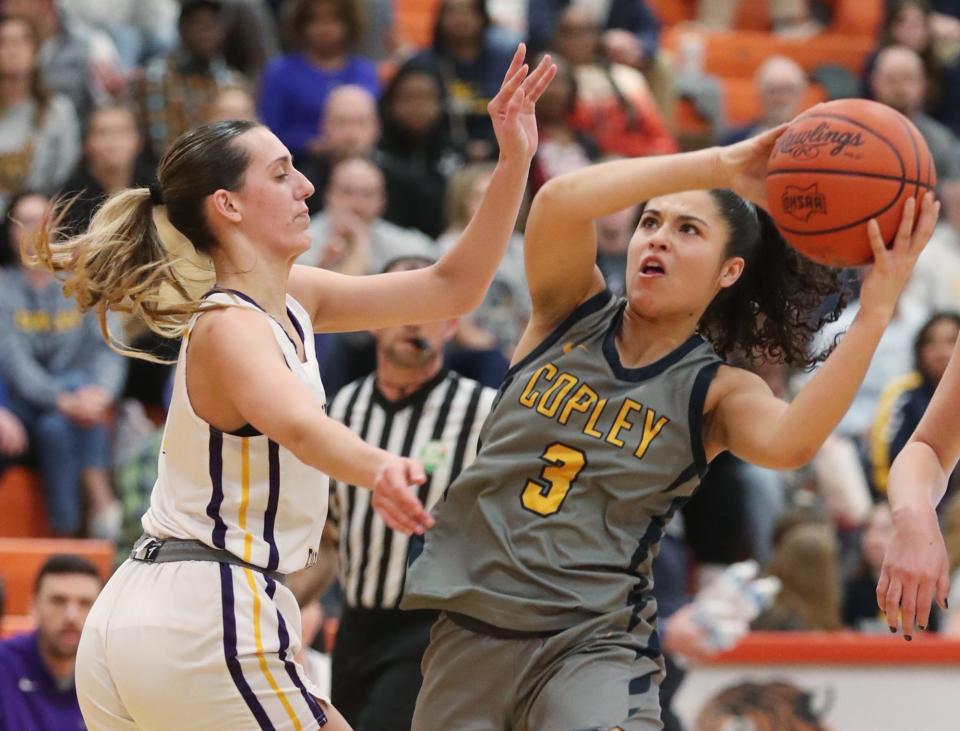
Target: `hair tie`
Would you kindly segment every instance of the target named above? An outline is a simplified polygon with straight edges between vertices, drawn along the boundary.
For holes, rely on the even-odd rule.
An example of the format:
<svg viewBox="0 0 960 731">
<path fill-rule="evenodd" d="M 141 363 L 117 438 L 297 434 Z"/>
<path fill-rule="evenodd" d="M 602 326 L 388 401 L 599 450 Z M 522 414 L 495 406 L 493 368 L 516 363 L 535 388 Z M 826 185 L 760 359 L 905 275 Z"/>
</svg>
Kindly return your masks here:
<svg viewBox="0 0 960 731">
<path fill-rule="evenodd" d="M 155 206 L 160 206 L 165 205 L 163 193 L 159 181 L 153 181 L 148 185 L 151 203 Z"/>
</svg>

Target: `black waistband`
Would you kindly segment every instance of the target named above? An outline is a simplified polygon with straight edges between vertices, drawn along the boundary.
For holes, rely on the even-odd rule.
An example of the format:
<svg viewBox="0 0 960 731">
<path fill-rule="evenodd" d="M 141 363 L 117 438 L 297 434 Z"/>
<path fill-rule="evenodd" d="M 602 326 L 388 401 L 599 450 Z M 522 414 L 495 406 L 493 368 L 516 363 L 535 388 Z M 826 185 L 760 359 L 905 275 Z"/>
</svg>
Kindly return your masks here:
<svg viewBox="0 0 960 731">
<path fill-rule="evenodd" d="M 539 631 L 525 631 L 508 629 L 489 624 L 473 617 L 454 612 L 445 611 L 444 614 L 454 623 L 463 629 L 474 633 L 492 637 L 497 639 L 518 640 L 540 639 L 555 636 L 565 630 Z"/>
<path fill-rule="evenodd" d="M 130 555 L 131 559 L 151 563 L 159 563 L 183 561 L 206 561 L 231 564 L 256 571 L 280 583 L 285 583 L 285 575 L 244 561 L 228 551 L 211 547 L 197 540 L 172 538 L 160 539 L 144 534 L 136 542 Z"/>
</svg>

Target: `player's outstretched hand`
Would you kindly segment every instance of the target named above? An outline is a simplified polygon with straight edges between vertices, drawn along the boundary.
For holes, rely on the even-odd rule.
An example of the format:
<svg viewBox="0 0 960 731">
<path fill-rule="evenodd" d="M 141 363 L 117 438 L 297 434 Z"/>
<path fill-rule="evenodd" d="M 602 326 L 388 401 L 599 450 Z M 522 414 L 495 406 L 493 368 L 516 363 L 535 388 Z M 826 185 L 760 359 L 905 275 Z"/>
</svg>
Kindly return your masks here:
<svg viewBox="0 0 960 731">
<path fill-rule="evenodd" d="M 773 129 L 740 142 L 718 148 L 717 160 L 720 167 L 721 179 L 727 180 L 728 187 L 741 197 L 754 203 L 762 208 L 767 209 L 766 192 L 766 174 L 768 162 L 776 142 L 789 125 L 783 124 Z"/>
<path fill-rule="evenodd" d="M 537 150 L 538 138 L 535 114 L 535 104 L 554 77 L 558 68 L 546 55 L 535 70 L 528 75 L 528 66 L 524 62 L 527 47 L 522 42 L 518 47 L 498 93 L 487 105 L 502 158 L 513 159 L 528 163 Z"/>
<path fill-rule="evenodd" d="M 949 586 L 949 561 L 935 510 L 931 505 L 929 510 L 897 516 L 894 521 L 894 533 L 885 555 L 876 591 L 877 604 L 884 613 L 891 632 L 898 631 L 898 617 L 906 639 L 912 639 L 915 625 L 924 631 L 928 625 L 931 606 L 934 600 L 945 610 Z"/>
<path fill-rule="evenodd" d="M 928 192 L 923 196 L 920 215 L 914 224 L 917 201 L 911 197 L 905 203 L 900 224 L 891 249 L 887 248 L 881 235 L 879 226 L 874 218 L 868 222 L 868 230 L 874 262 L 862 285 L 860 297 L 860 312 L 875 314 L 887 321 L 893 316 L 897 300 L 909 278 L 917 259 L 931 236 L 938 220 L 940 205 L 935 199 L 932 193 Z"/>
<path fill-rule="evenodd" d="M 409 535 L 414 533 L 422 534 L 435 523 L 423 506 L 410 486 L 424 484 L 426 477 L 422 465 L 415 460 L 398 457 L 391 457 L 380 470 L 373 486 L 372 505 L 390 529 Z"/>
</svg>

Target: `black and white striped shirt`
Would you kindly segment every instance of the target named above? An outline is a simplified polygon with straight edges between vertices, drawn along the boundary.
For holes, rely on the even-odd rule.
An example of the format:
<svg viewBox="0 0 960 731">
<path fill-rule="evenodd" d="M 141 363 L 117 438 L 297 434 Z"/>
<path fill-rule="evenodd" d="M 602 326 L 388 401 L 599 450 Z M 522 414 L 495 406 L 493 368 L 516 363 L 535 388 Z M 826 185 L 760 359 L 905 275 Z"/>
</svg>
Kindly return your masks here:
<svg viewBox="0 0 960 731">
<path fill-rule="evenodd" d="M 424 465 L 428 479 L 419 489 L 419 499 L 429 510 L 459 474 L 476 456 L 479 432 L 495 398 L 495 390 L 451 372 L 442 371 L 415 392 L 396 402 L 388 401 L 376 386 L 375 373 L 354 382 L 339 391 L 330 408 L 330 415 L 343 423 L 367 442 L 397 455 L 418 458 Z M 395 609 L 400 601 L 406 569 L 408 538 L 389 529 L 370 506 L 371 491 L 331 480 L 329 519 L 339 531 L 340 579 L 348 607 L 371 609 Z"/>
</svg>

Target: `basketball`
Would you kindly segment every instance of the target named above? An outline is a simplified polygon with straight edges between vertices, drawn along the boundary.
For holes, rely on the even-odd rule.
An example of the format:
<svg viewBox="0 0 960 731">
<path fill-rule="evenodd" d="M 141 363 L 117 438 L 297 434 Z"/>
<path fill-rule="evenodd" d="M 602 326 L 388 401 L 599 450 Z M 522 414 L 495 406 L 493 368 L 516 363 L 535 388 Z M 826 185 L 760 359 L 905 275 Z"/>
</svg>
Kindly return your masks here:
<svg viewBox="0 0 960 731">
<path fill-rule="evenodd" d="M 936 185 L 935 166 L 927 144 L 913 123 L 894 109 L 880 103 L 859 99 L 843 99 L 816 105 L 794 119 L 772 149 L 766 177 L 766 191 L 769 210 L 782 235 L 795 249 L 814 261 L 834 267 L 856 266 L 868 263 L 873 259 L 866 223 L 876 217 L 884 240 L 891 247 L 908 197 L 917 197 L 916 216 L 920 213 L 919 199 Z"/>
</svg>

